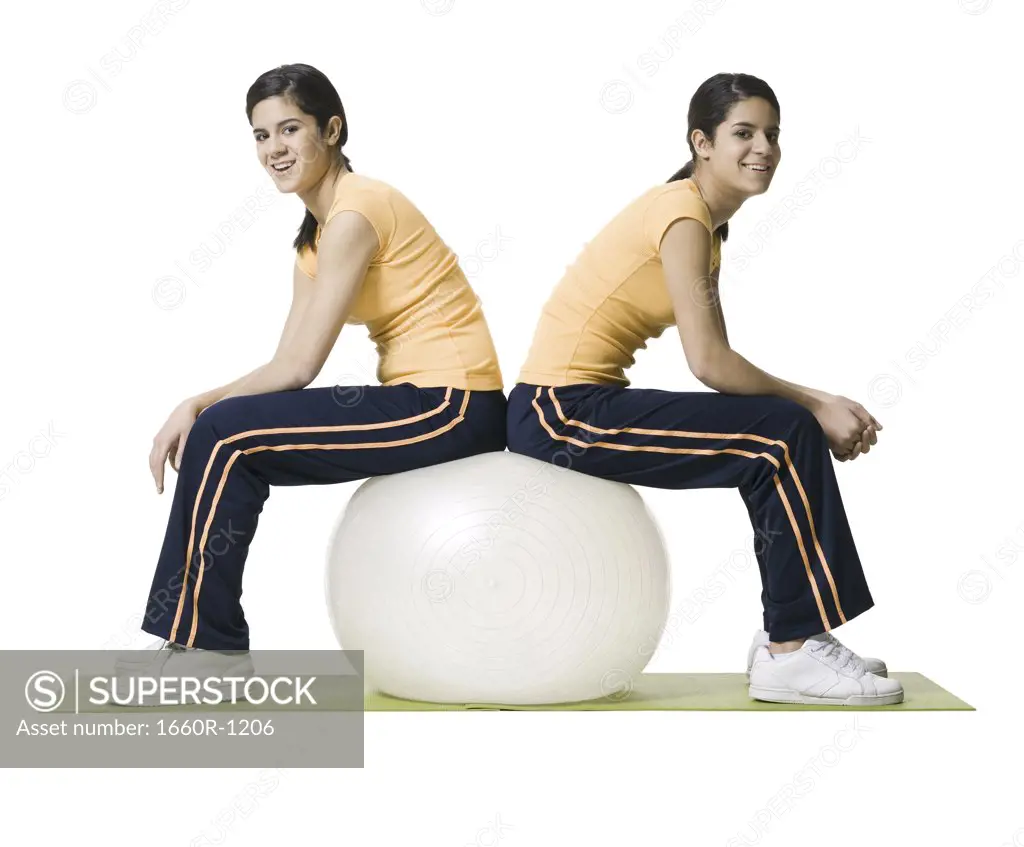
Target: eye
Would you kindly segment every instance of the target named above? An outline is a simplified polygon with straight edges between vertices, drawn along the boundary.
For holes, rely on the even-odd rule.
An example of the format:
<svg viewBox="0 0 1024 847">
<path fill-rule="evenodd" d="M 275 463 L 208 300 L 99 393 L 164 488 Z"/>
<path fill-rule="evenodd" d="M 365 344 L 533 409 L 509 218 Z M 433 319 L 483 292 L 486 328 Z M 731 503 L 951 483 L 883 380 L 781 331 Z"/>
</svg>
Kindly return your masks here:
<svg viewBox="0 0 1024 847">
<path fill-rule="evenodd" d="M 772 144 L 777 143 L 779 137 L 779 133 L 772 133 L 767 136 Z M 736 135 L 741 137 L 745 137 L 750 134 L 748 130 L 742 129 L 736 132 Z"/>
<path fill-rule="evenodd" d="M 263 133 L 259 133 L 253 136 L 257 142 L 265 140 L 267 134 Z M 299 127 L 298 125 L 290 125 L 284 128 L 286 133 L 289 129 L 297 131 Z"/>
</svg>

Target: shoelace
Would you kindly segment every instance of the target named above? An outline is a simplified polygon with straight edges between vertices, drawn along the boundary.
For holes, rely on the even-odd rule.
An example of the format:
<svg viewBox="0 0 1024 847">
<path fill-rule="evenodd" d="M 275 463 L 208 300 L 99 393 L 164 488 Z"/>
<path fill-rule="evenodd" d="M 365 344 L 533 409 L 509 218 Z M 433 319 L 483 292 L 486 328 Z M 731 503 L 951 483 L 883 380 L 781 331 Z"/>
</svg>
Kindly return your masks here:
<svg viewBox="0 0 1024 847">
<path fill-rule="evenodd" d="M 851 650 L 844 645 L 830 633 L 825 633 L 826 642 L 818 642 L 822 645 L 819 649 L 823 655 L 833 661 L 835 667 L 841 671 L 849 665 L 859 674 L 863 673 L 865 668 L 863 661 Z"/>
</svg>

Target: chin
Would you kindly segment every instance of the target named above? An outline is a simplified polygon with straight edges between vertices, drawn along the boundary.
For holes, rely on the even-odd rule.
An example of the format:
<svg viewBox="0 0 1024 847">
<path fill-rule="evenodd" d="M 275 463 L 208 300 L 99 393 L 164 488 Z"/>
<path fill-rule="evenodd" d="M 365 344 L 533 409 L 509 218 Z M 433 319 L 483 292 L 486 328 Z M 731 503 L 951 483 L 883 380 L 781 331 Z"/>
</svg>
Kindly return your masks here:
<svg viewBox="0 0 1024 847">
<path fill-rule="evenodd" d="M 748 181 L 745 180 L 741 186 L 738 186 L 739 190 L 748 197 L 758 196 L 765 193 L 771 185 L 771 178 L 765 180 L 759 185 L 755 184 L 753 185 Z"/>
<path fill-rule="evenodd" d="M 271 178 L 278 192 L 282 194 L 294 193 L 298 186 L 293 182 L 283 182 L 279 181 L 272 176 Z"/>
</svg>

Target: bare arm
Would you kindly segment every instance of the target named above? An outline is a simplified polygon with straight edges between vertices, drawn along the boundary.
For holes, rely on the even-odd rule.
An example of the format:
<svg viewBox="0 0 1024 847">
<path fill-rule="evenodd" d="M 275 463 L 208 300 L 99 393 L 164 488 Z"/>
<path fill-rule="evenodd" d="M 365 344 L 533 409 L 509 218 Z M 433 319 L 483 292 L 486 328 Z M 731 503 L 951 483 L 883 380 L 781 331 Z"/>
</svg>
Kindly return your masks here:
<svg viewBox="0 0 1024 847">
<path fill-rule="evenodd" d="M 779 379 L 758 368 L 733 350 L 728 344 L 723 314 L 717 293 L 718 273 L 707 276 L 711 247 L 706 228 L 699 221 L 681 218 L 668 229 L 661 243 L 661 258 L 667 284 L 673 304 L 677 325 L 689 369 L 702 383 L 719 392 L 746 395 L 766 394 L 784 397 L 794 401 L 813 411 L 820 406 L 827 394 L 823 392 Z"/>
<path fill-rule="evenodd" d="M 727 331 L 719 289 L 719 281 L 720 265 L 711 273 L 711 300 L 715 305 L 724 340 L 727 346 L 729 346 Z M 818 399 L 828 396 L 826 392 L 803 386 L 775 377 L 780 382 L 788 386 L 793 390 L 807 392 Z"/>
<path fill-rule="evenodd" d="M 729 345 L 727 330 L 720 298 L 719 287 L 719 278 L 720 266 L 715 268 L 711 275 L 711 300 L 715 305 L 719 322 L 721 329 L 723 338 L 727 346 Z"/>
<path fill-rule="evenodd" d="M 293 340 L 303 313 L 311 297 L 314 284 L 313 280 L 300 270 L 296 262 L 293 271 L 293 289 L 291 306 L 277 346 L 276 356 Z M 265 366 L 262 366 L 229 383 L 197 395 L 191 399 L 199 412 L 230 394 Z"/>
<path fill-rule="evenodd" d="M 318 248 L 318 277 L 307 306 L 302 311 L 294 330 L 283 338 L 272 360 L 246 378 L 223 398 L 303 388 L 317 377 L 332 349 L 364 280 L 370 262 L 380 246 L 376 232 L 367 219 L 355 211 L 343 211 L 330 220 L 322 232 Z"/>
</svg>

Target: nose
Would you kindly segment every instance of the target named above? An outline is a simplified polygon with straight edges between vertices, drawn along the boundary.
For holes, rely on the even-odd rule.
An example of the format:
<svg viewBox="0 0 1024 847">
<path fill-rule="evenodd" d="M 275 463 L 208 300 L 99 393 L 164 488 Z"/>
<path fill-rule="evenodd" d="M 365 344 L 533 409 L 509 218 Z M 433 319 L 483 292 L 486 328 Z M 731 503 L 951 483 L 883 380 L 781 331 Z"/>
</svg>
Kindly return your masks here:
<svg viewBox="0 0 1024 847">
<path fill-rule="evenodd" d="M 275 137 L 268 146 L 268 154 L 269 158 L 274 159 L 279 158 L 286 150 L 285 146 L 280 138 L 281 137 Z"/>
<path fill-rule="evenodd" d="M 753 146 L 754 151 L 761 155 L 765 155 L 771 151 L 772 146 L 767 137 L 764 133 L 755 134 Z"/>
</svg>

